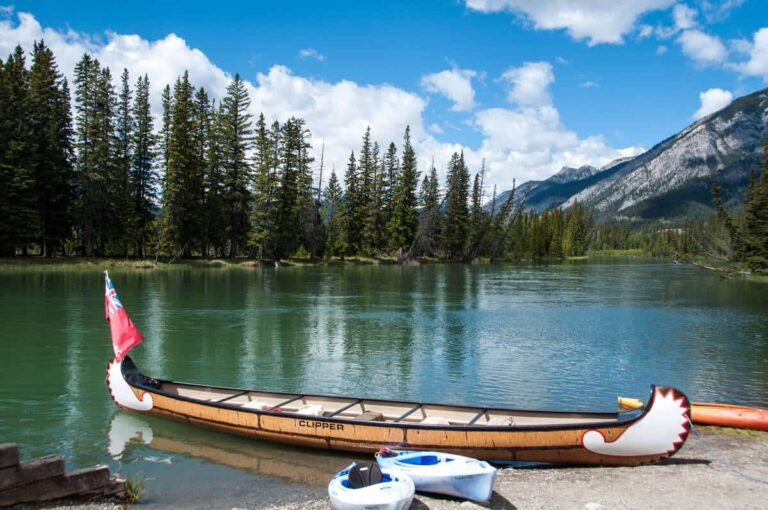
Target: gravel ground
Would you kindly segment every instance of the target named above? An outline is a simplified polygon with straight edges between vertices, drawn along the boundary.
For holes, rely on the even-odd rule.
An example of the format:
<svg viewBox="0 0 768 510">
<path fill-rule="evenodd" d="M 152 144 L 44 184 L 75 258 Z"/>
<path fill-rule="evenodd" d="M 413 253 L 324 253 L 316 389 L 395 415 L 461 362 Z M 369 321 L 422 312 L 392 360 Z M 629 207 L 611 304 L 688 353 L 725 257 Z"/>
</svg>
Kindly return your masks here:
<svg viewBox="0 0 768 510">
<path fill-rule="evenodd" d="M 429 509 L 442 510 L 476 508 L 509 509 L 579 509 L 588 510 L 611 509 L 768 509 L 768 433 L 735 431 L 727 429 L 706 428 L 702 431 L 706 445 L 693 435 L 674 458 L 660 464 L 635 467 L 601 468 L 594 467 L 562 468 L 551 467 L 500 469 L 494 494 L 490 502 L 483 506 L 449 499 L 418 495 L 410 509 L 417 510 Z M 332 509 L 323 487 L 296 487 L 287 495 L 284 490 L 279 498 L 265 497 L 265 493 L 238 494 L 233 498 L 211 489 L 209 500 L 199 502 L 199 508 L 213 508 L 229 510 L 250 509 Z M 112 503 L 56 507 L 99 510 L 116 508 Z M 722 461 L 750 476 L 762 479 L 764 483 L 753 481 L 733 473 Z M 164 507 L 161 497 L 152 507 Z M 130 506 L 141 509 L 142 505 Z"/>
</svg>

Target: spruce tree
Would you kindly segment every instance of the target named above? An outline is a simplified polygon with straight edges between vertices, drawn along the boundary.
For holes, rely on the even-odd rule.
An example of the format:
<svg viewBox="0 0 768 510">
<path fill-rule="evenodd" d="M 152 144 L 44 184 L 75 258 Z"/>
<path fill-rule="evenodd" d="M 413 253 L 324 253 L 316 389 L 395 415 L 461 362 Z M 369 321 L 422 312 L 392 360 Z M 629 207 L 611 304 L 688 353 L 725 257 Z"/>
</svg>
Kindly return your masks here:
<svg viewBox="0 0 768 510">
<path fill-rule="evenodd" d="M 157 195 L 156 190 L 159 182 L 155 164 L 157 156 L 157 138 L 153 129 L 153 119 L 149 97 L 150 93 L 148 75 L 139 78 L 136 83 L 136 93 L 132 107 L 132 114 L 135 125 L 135 129 L 130 140 L 131 144 L 130 197 L 131 202 L 129 208 L 131 212 L 130 237 L 135 255 L 140 258 L 147 256 L 147 245 L 151 235 L 150 229 L 155 212 Z"/>
<path fill-rule="evenodd" d="M 0 226 L 0 249 L 6 254 L 13 254 L 17 248 L 26 253 L 27 246 L 37 237 L 38 227 L 38 217 L 35 200 L 35 191 L 36 185 L 31 160 L 34 145 L 32 128 L 29 123 L 30 105 L 29 72 L 25 66 L 25 55 L 18 45 L 3 66 L 2 90 L 0 94 L 3 105 L 0 120 L 0 179 L 4 189 L 0 197 L 0 222 L 7 226 L 3 230 Z"/>
<path fill-rule="evenodd" d="M 85 53 L 75 67 L 75 125 L 76 173 L 75 179 L 77 192 L 75 207 L 75 213 L 80 250 L 87 256 L 93 256 L 100 241 L 100 231 L 104 212 L 101 206 L 105 199 L 105 189 L 107 185 L 103 170 L 99 167 L 96 155 L 96 146 L 100 133 L 96 111 L 98 107 L 97 93 L 101 70 L 99 62 Z"/>
<path fill-rule="evenodd" d="M 758 180 L 753 182 L 747 195 L 745 207 L 745 226 L 744 233 L 746 262 L 751 269 L 757 271 L 768 271 L 768 137 L 764 142 L 764 162 L 762 171 Z"/>
<path fill-rule="evenodd" d="M 271 222 L 271 215 L 273 204 L 273 168 L 275 164 L 273 160 L 273 145 L 263 112 L 258 118 L 255 126 L 254 153 L 253 165 L 254 169 L 253 202 L 250 220 L 251 226 L 248 243 L 258 258 L 263 260 L 272 256 Z"/>
<path fill-rule="evenodd" d="M 322 219 L 325 226 L 325 231 L 326 237 L 325 241 L 326 251 L 326 256 L 330 257 L 337 256 L 343 256 L 346 250 L 346 241 L 343 230 L 344 230 L 342 222 L 343 218 L 342 209 L 344 205 L 344 198 L 342 190 L 334 169 L 323 193 Z"/>
<path fill-rule="evenodd" d="M 127 69 L 123 69 L 121 77 L 121 85 L 117 105 L 116 129 L 115 166 L 115 200 L 112 206 L 118 212 L 114 215 L 116 219 L 116 225 L 119 229 L 117 236 L 121 254 L 127 254 L 131 241 L 130 231 L 134 220 L 131 213 L 131 176 L 132 156 L 131 152 L 134 123 L 132 108 L 132 93 L 129 82 L 129 74 Z"/>
<path fill-rule="evenodd" d="M 420 193 L 421 209 L 419 216 L 419 222 L 418 245 L 417 250 L 419 254 L 433 256 L 437 254 L 439 244 L 441 219 L 440 208 L 441 204 L 438 178 L 436 169 L 433 162 L 429 174 L 425 175 L 422 184 Z"/>
<path fill-rule="evenodd" d="M 361 223 L 357 226 L 362 230 L 360 238 L 360 253 L 366 256 L 373 256 L 376 250 L 376 208 L 375 193 L 378 155 L 374 156 L 370 127 L 367 128 L 363 138 L 358 167 L 359 181 L 359 187 L 357 197 Z"/>
<path fill-rule="evenodd" d="M 225 200 L 228 205 L 228 217 L 229 257 L 235 257 L 245 246 L 248 233 L 251 197 L 248 183 L 252 179 L 249 158 L 249 153 L 252 143 L 251 115 L 248 111 L 250 100 L 244 83 L 237 73 L 227 88 L 227 93 L 222 102 L 222 116 L 220 120 L 225 191 Z"/>
<path fill-rule="evenodd" d="M 212 103 L 210 113 L 210 128 L 208 132 L 205 183 L 205 209 L 204 213 L 205 223 L 205 245 L 217 256 L 221 257 L 225 256 L 227 243 L 227 235 L 226 224 L 228 219 L 225 193 L 222 138 L 221 119 L 224 113 L 220 104 L 218 108 Z"/>
<path fill-rule="evenodd" d="M 458 261 L 464 257 L 467 246 L 467 236 L 469 228 L 469 210 L 468 206 L 469 184 L 469 173 L 464 161 L 463 152 L 453 154 L 448 166 L 447 183 L 446 210 L 442 230 L 442 247 L 447 257 Z"/>
<path fill-rule="evenodd" d="M 161 254 L 174 257 L 178 255 L 189 256 L 195 243 L 200 239 L 200 219 L 196 191 L 199 187 L 195 180 L 199 175 L 198 153 L 195 141 L 195 120 L 196 108 L 194 100 L 194 88 L 189 81 L 188 72 L 176 81 L 173 93 L 170 123 L 170 131 L 166 149 L 167 155 L 167 167 L 164 181 L 163 200 L 163 213 L 161 235 Z"/>
<path fill-rule="evenodd" d="M 58 70 L 53 52 L 42 42 L 34 42 L 30 78 L 30 106 L 29 121 L 33 134 L 33 145 L 31 161 L 36 187 L 35 192 L 39 226 L 39 243 L 42 256 L 53 256 L 57 251 L 63 253 L 64 245 L 71 233 L 71 205 L 74 199 L 73 176 L 72 119 L 71 121 L 69 90 L 66 81 Z"/>
<path fill-rule="evenodd" d="M 381 187 L 382 203 L 379 228 L 381 232 L 380 251 L 389 250 L 393 244 L 391 238 L 389 227 L 392 220 L 394 209 L 394 197 L 399 179 L 400 166 L 397 152 L 397 148 L 394 143 L 390 143 L 382 159 L 382 168 L 381 172 L 382 180 Z"/>
<path fill-rule="evenodd" d="M 343 235 L 345 247 L 344 255 L 356 255 L 360 253 L 362 241 L 360 227 L 363 217 L 361 199 L 360 201 L 361 192 L 360 188 L 361 184 L 354 152 L 352 151 L 349 158 L 345 175 L 345 186 L 343 214 Z"/>
<path fill-rule="evenodd" d="M 280 182 L 277 194 L 276 229 L 276 257 L 280 258 L 293 255 L 301 246 L 306 249 L 310 242 L 313 231 L 315 209 L 312 199 L 312 177 L 310 167 L 313 159 L 308 155 L 311 148 L 309 141 L 310 135 L 303 119 L 292 117 L 282 125 L 280 160 Z"/>
<path fill-rule="evenodd" d="M 418 226 L 417 205 L 417 190 L 419 179 L 415 152 L 411 144 L 410 135 L 410 127 L 408 126 L 405 131 L 402 161 L 393 198 L 392 215 L 389 225 L 390 241 L 390 247 L 393 252 L 401 254 L 409 250 L 414 240 Z"/>
</svg>

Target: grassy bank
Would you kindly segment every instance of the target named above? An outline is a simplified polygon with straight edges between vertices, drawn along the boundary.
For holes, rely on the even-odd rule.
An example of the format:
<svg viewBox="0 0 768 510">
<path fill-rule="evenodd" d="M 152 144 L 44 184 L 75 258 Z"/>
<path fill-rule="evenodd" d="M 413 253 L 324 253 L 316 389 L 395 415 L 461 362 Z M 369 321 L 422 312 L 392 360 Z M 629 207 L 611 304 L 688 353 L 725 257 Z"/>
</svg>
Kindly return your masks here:
<svg viewBox="0 0 768 510">
<path fill-rule="evenodd" d="M 166 270 L 183 270 L 203 268 L 242 268 L 275 267 L 275 261 L 264 262 L 245 258 L 223 259 L 207 259 L 199 258 L 179 259 L 169 263 L 161 260 L 147 259 L 143 260 L 89 257 L 63 257 L 49 258 L 34 256 L 0 257 L 0 271 L 17 271 L 33 269 L 43 271 L 66 271 L 81 270 L 85 271 L 102 270 L 143 271 Z M 375 257 L 353 256 L 353 257 L 322 259 L 297 259 L 293 258 L 279 261 L 278 266 L 359 265 L 392 265 L 398 263 L 396 257 Z M 608 250 L 592 251 L 582 256 L 566 257 L 562 259 L 522 260 L 515 261 L 501 260 L 497 262 L 530 263 L 559 263 L 571 261 L 586 261 L 599 258 L 646 257 L 652 256 L 640 250 Z M 433 257 L 420 257 L 406 265 L 457 263 Z M 477 258 L 471 265 L 481 265 L 492 264 L 490 258 Z"/>
<path fill-rule="evenodd" d="M 752 272 L 745 264 L 732 261 L 720 258 L 698 256 L 691 259 L 691 263 L 703 269 L 714 271 L 720 273 L 722 278 L 739 278 L 755 282 L 768 283 L 768 274 Z"/>
</svg>

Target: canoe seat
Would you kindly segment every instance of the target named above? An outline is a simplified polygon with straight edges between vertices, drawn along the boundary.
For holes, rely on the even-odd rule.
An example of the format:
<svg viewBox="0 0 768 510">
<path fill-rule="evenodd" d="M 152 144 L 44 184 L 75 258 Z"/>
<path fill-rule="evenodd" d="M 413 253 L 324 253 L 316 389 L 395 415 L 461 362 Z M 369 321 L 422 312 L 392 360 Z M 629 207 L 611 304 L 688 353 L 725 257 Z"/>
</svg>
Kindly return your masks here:
<svg viewBox="0 0 768 510">
<path fill-rule="evenodd" d="M 308 404 L 298 408 L 295 413 L 304 415 L 309 416 L 324 416 L 324 409 L 322 405 L 316 404 Z"/>
<path fill-rule="evenodd" d="M 484 423 L 484 425 L 493 426 L 514 426 L 514 421 L 512 417 L 501 417 L 491 417 L 488 421 Z"/>
<path fill-rule="evenodd" d="M 421 424 L 436 425 L 450 425 L 450 421 L 448 419 L 441 417 L 426 417 L 420 422 Z"/>
<path fill-rule="evenodd" d="M 271 407 L 268 403 L 263 401 L 254 400 L 245 403 L 241 406 L 242 408 L 260 410 L 265 410 Z"/>
<path fill-rule="evenodd" d="M 360 414 L 353 418 L 356 420 L 369 421 L 385 421 L 384 416 L 382 413 L 374 411 L 367 411 Z"/>
</svg>

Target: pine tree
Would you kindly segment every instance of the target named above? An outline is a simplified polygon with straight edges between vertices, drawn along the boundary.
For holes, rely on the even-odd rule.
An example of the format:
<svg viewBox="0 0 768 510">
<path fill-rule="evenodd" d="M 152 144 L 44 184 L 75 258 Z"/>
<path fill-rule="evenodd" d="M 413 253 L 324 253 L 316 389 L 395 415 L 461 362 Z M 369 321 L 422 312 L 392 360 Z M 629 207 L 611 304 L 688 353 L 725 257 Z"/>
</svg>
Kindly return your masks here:
<svg viewBox="0 0 768 510">
<path fill-rule="evenodd" d="M 226 228 L 228 210 L 225 198 L 224 172 L 223 165 L 223 150 L 221 136 L 222 130 L 220 126 L 223 112 L 220 104 L 218 109 L 212 103 L 210 111 L 210 128 L 208 132 L 205 183 L 204 237 L 207 248 L 211 250 L 215 256 L 224 257 L 228 238 Z"/>
<path fill-rule="evenodd" d="M 717 184 L 713 184 L 711 190 L 713 204 L 715 207 L 718 219 L 725 227 L 729 236 L 732 248 L 732 252 L 729 256 L 734 259 L 740 261 L 746 260 L 747 252 L 747 248 L 744 237 L 744 233 L 741 228 L 734 219 L 727 211 L 720 195 L 720 188 Z M 753 181 L 750 177 L 750 183 L 745 203 L 749 203 L 753 187 Z"/>
<path fill-rule="evenodd" d="M 292 117 L 282 127 L 280 161 L 280 184 L 277 193 L 276 232 L 276 257 L 280 258 L 291 255 L 301 247 L 306 247 L 311 239 L 313 229 L 315 208 L 312 202 L 312 178 L 310 168 L 313 159 L 309 156 L 310 145 L 308 132 L 303 119 Z"/>
<path fill-rule="evenodd" d="M 155 167 L 155 161 L 157 157 L 157 138 L 153 130 L 153 120 L 149 97 L 150 93 L 148 75 L 139 78 L 136 83 L 136 93 L 132 108 L 132 114 L 135 125 L 135 129 L 130 140 L 131 144 L 130 196 L 131 204 L 128 210 L 131 211 L 130 237 L 136 257 L 143 258 L 147 253 L 147 243 L 151 236 L 150 228 L 155 212 L 157 195 L 156 190 L 159 181 Z"/>
<path fill-rule="evenodd" d="M 221 125 L 222 148 L 225 190 L 225 200 L 229 207 L 228 216 L 229 257 L 235 257 L 246 244 L 249 224 L 249 211 L 251 199 L 248 183 L 252 179 L 250 164 L 248 158 L 252 143 L 251 136 L 252 132 L 251 121 L 252 115 L 248 113 L 250 102 L 245 85 L 237 73 L 227 88 L 227 93 L 222 102 L 223 109 L 220 121 Z"/>
<path fill-rule="evenodd" d="M 360 253 L 366 256 L 373 256 L 376 250 L 377 241 L 376 220 L 376 179 L 378 160 L 378 154 L 374 155 L 374 148 L 371 139 L 370 127 L 367 128 L 363 137 L 358 168 L 359 180 L 358 206 L 360 210 L 360 218 L 362 223 L 357 226 L 362 229 L 360 241 Z"/>
<path fill-rule="evenodd" d="M 576 202 L 567 210 L 565 220 L 565 225 L 563 237 L 563 255 L 567 257 L 570 256 L 581 256 L 585 254 L 588 246 L 589 236 L 592 226 L 592 219 L 590 214 L 581 203 Z"/>
<path fill-rule="evenodd" d="M 255 130 L 254 151 L 254 184 L 253 203 L 250 220 L 251 226 L 248 242 L 249 246 L 255 251 L 257 257 L 263 260 L 272 256 L 273 248 L 271 214 L 274 203 L 273 193 L 274 189 L 273 180 L 276 163 L 273 159 L 273 142 L 270 137 L 271 132 L 267 127 L 265 118 L 262 112 L 258 117 Z"/>
<path fill-rule="evenodd" d="M 118 168 L 118 142 L 116 129 L 117 97 L 112 81 L 111 70 L 107 67 L 102 67 L 96 81 L 94 119 L 95 130 L 93 159 L 97 180 L 100 186 L 94 199 L 98 216 L 96 235 L 98 255 L 108 255 L 111 250 L 118 252 L 123 248 L 123 216 L 121 208 L 124 197 L 123 191 L 124 179 Z"/>
<path fill-rule="evenodd" d="M 323 193 L 322 219 L 325 226 L 326 237 L 325 242 L 327 256 L 343 256 L 346 250 L 342 221 L 343 217 L 342 210 L 344 206 L 344 198 L 341 186 L 334 170 L 331 175 L 329 182 Z"/>
<path fill-rule="evenodd" d="M 418 225 L 417 207 L 417 190 L 419 179 L 415 153 L 410 140 L 410 126 L 405 129 L 402 164 L 398 177 L 396 189 L 393 198 L 393 210 L 389 226 L 390 238 L 390 246 L 393 252 L 403 253 L 410 249 L 415 237 Z"/>
<path fill-rule="evenodd" d="M 30 70 L 30 106 L 29 121 L 34 136 L 31 161 L 36 187 L 35 191 L 39 225 L 39 243 L 42 256 L 51 256 L 58 251 L 63 252 L 65 242 L 71 234 L 71 217 L 70 204 L 74 201 L 73 172 L 72 123 L 70 109 L 69 90 L 66 81 L 59 72 L 52 52 L 42 41 L 33 43 L 33 63 Z"/>
<path fill-rule="evenodd" d="M 419 216 L 419 231 L 417 237 L 418 241 L 417 252 L 424 255 L 433 256 L 437 254 L 440 237 L 440 229 L 441 219 L 440 208 L 441 204 L 438 178 L 436 169 L 433 162 L 429 174 L 425 175 L 422 184 L 420 193 L 421 209 Z"/>
<path fill-rule="evenodd" d="M 98 94 L 101 71 L 99 62 L 85 53 L 75 68 L 75 116 L 76 182 L 77 198 L 75 204 L 75 213 L 79 242 L 82 252 L 87 256 L 93 256 L 101 242 L 101 227 L 104 222 L 107 180 L 105 174 L 105 169 L 100 166 L 100 160 L 97 156 L 96 148 L 101 138 L 101 128 L 97 111 L 100 107 Z"/>
<path fill-rule="evenodd" d="M 345 176 L 345 186 L 343 214 L 343 237 L 346 250 L 344 255 L 355 255 L 360 253 L 362 241 L 360 227 L 363 218 L 362 209 L 361 193 L 360 189 L 361 185 L 356 161 L 354 151 L 352 151 L 349 158 Z"/>
<path fill-rule="evenodd" d="M 467 246 L 467 237 L 469 226 L 469 210 L 468 206 L 469 186 L 469 173 L 464 161 L 463 153 L 459 154 L 454 153 L 449 163 L 447 179 L 446 211 L 442 231 L 442 246 L 448 258 L 458 260 L 464 257 Z"/>
<path fill-rule="evenodd" d="M 212 104 L 205 89 L 201 87 L 196 92 L 194 98 L 194 106 L 193 123 L 195 159 L 196 167 L 192 170 L 193 176 L 193 187 L 190 191 L 193 197 L 194 207 L 198 210 L 199 226 L 199 248 L 201 255 L 205 257 L 209 256 L 210 241 L 208 228 L 208 211 L 206 210 L 208 173 L 209 167 L 208 160 L 211 128 Z"/>
<path fill-rule="evenodd" d="M 124 68 L 121 78 L 121 88 L 118 96 L 117 111 L 115 159 L 115 200 L 112 206 L 118 213 L 113 215 L 117 221 L 113 227 L 118 230 L 116 233 L 121 254 L 127 254 L 131 240 L 129 235 L 133 219 L 130 212 L 132 203 L 130 186 L 132 157 L 131 150 L 134 127 L 134 120 L 132 110 L 132 92 L 130 88 L 128 70 Z"/>
<path fill-rule="evenodd" d="M 18 45 L 3 66 L 2 91 L 0 91 L 1 114 L 0 121 L 0 180 L 4 189 L 0 193 L 0 221 L 3 225 L 0 229 L 0 250 L 5 254 L 13 254 L 18 247 L 25 253 L 28 245 L 37 237 L 38 227 L 38 217 L 35 200 L 35 181 L 34 170 L 31 166 L 31 157 L 34 146 L 33 133 L 29 123 L 30 105 L 29 72 L 25 66 L 25 57 L 22 48 Z"/>
<path fill-rule="evenodd" d="M 186 71 L 182 78 L 176 80 L 173 93 L 169 136 L 166 150 L 167 154 L 167 168 L 164 181 L 163 200 L 163 214 L 161 234 L 161 253 L 174 257 L 179 255 L 190 256 L 192 247 L 200 238 L 200 219 L 196 191 L 200 187 L 195 181 L 199 176 L 199 166 L 198 155 L 195 139 L 195 121 L 196 107 L 194 101 L 194 88 L 189 81 L 188 73 Z"/>
<path fill-rule="evenodd" d="M 171 132 L 173 101 L 170 85 L 166 84 L 163 90 L 161 98 L 162 112 L 162 124 L 160 132 L 159 141 L 160 152 L 162 157 L 163 174 L 167 173 L 169 156 L 168 152 L 169 148 L 169 143 Z"/>
<path fill-rule="evenodd" d="M 487 218 L 483 208 L 484 191 L 483 193 L 485 169 L 485 161 L 483 161 L 480 173 L 476 174 L 472 185 L 470 212 L 468 231 L 468 248 L 467 255 L 470 260 L 474 260 L 480 253 L 482 249 L 482 245 L 486 232 Z"/>
<path fill-rule="evenodd" d="M 762 171 L 759 179 L 751 184 L 745 204 L 745 226 L 744 230 L 745 258 L 748 265 L 753 271 L 768 271 L 768 137 L 764 142 L 764 162 Z"/>
<path fill-rule="evenodd" d="M 392 245 L 391 236 L 389 231 L 389 227 L 392 220 L 394 208 L 394 197 L 399 177 L 400 168 L 399 159 L 397 153 L 397 148 L 394 143 L 390 143 L 382 159 L 382 168 L 381 172 L 382 180 L 381 187 L 382 203 L 379 228 L 381 232 L 380 250 L 382 251 L 390 249 Z"/>
</svg>

